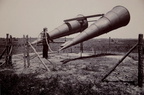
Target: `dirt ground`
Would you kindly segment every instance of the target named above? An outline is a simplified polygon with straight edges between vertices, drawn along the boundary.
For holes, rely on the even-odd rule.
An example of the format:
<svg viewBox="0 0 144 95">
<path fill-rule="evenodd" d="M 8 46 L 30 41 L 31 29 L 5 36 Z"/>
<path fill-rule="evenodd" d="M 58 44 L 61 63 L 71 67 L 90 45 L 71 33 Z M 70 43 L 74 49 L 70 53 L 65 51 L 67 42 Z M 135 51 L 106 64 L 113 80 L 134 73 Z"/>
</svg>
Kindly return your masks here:
<svg viewBox="0 0 144 95">
<path fill-rule="evenodd" d="M 63 87 L 68 83 L 72 85 L 71 88 L 73 87 L 77 87 L 77 84 L 89 85 L 83 89 L 90 89 L 91 93 L 93 93 L 93 94 L 89 94 L 89 95 L 94 95 L 95 92 L 96 93 L 98 93 L 96 95 L 140 95 L 144 94 L 144 89 L 137 86 L 137 81 L 138 69 L 137 71 L 138 66 L 138 62 L 130 57 L 128 57 L 106 78 L 104 82 L 100 81 L 111 69 L 123 56 L 124 55 L 100 55 L 94 56 L 90 54 L 86 53 L 83 53 L 82 57 L 80 57 L 80 54 L 72 53 L 53 53 L 49 54 L 49 58 L 47 59 L 42 58 L 42 56 L 40 52 L 41 59 L 42 59 L 46 65 L 50 70 L 50 72 L 46 71 L 45 67 L 43 65 L 36 55 L 32 53 L 31 55 L 30 62 L 30 67 L 26 68 L 24 68 L 23 54 L 13 55 L 14 72 L 19 75 L 22 74 L 36 74 L 35 78 L 41 79 L 44 81 L 46 81 L 52 77 L 54 77 L 58 78 L 59 87 L 63 86 Z M 79 94 L 80 95 L 88 95 L 88 94 Z M 73 95 L 79 95 L 77 94 L 70 94 Z M 60 95 L 58 94 L 53 94 L 56 95 Z M 67 95 L 65 94 L 60 94 L 63 95 Z M 68 88 L 63 88 L 66 89 Z M 77 93 L 79 92 L 74 92 Z"/>
</svg>

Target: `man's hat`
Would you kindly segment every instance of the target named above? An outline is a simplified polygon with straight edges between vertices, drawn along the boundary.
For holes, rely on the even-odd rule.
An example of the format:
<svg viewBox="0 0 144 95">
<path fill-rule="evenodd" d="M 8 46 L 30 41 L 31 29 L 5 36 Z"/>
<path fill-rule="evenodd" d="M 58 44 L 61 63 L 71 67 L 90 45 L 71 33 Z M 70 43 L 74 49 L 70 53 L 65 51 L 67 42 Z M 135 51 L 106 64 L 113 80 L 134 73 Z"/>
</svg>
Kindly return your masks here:
<svg viewBox="0 0 144 95">
<path fill-rule="evenodd" d="M 43 31 L 47 31 L 47 30 L 46 26 L 44 29 L 43 27 Z"/>
</svg>

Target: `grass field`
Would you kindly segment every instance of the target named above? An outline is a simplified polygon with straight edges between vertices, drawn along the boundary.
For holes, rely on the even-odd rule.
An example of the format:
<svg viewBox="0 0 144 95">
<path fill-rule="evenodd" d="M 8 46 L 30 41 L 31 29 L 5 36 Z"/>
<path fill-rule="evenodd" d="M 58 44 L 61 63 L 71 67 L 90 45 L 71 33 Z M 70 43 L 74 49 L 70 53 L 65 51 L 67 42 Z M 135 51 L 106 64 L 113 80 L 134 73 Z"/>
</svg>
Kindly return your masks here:
<svg viewBox="0 0 144 95">
<path fill-rule="evenodd" d="M 46 71 L 44 67 L 41 63 L 39 59 L 35 57 L 34 53 L 31 53 L 31 64 L 29 68 L 24 68 L 23 56 L 22 51 L 23 46 L 19 46 L 15 52 L 14 51 L 15 55 L 13 55 L 13 67 L 9 68 L 4 66 L 1 67 L 0 74 L 0 87 L 2 95 L 144 95 L 144 89 L 137 86 L 137 63 L 138 65 L 137 58 L 137 50 L 133 51 L 116 69 L 116 70 L 107 77 L 103 83 L 101 80 L 104 76 L 122 57 L 138 40 L 122 39 L 112 39 L 109 43 L 109 39 L 95 39 L 84 42 L 84 51 L 82 59 L 80 58 L 79 49 L 79 45 L 74 46 L 58 53 L 51 53 L 48 60 L 41 58 L 46 63 L 47 67 L 52 71 L 50 72 Z M 58 44 L 51 44 L 52 49 L 55 50 L 59 49 L 60 43 Z M 37 51 L 39 51 L 43 48 L 40 46 L 36 47 Z M 40 52 L 38 53 L 42 56 Z"/>
</svg>

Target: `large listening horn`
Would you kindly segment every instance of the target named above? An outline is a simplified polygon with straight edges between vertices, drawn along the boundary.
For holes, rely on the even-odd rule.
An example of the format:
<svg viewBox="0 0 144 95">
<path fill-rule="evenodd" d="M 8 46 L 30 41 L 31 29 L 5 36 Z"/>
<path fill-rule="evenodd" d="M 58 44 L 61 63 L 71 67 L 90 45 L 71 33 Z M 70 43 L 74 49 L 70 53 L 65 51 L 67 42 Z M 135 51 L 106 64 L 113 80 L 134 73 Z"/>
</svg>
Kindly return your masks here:
<svg viewBox="0 0 144 95">
<path fill-rule="evenodd" d="M 129 23 L 130 19 L 130 15 L 128 11 L 125 7 L 121 6 L 117 6 L 115 7 L 110 11 L 107 13 L 102 17 L 96 21 L 81 33 L 78 36 L 68 43 L 64 44 L 64 45 L 60 50 L 64 49 L 71 46 L 87 40 L 91 38 L 96 37 L 103 34 L 115 29 L 119 28 L 120 27 L 125 26 Z"/>
</svg>

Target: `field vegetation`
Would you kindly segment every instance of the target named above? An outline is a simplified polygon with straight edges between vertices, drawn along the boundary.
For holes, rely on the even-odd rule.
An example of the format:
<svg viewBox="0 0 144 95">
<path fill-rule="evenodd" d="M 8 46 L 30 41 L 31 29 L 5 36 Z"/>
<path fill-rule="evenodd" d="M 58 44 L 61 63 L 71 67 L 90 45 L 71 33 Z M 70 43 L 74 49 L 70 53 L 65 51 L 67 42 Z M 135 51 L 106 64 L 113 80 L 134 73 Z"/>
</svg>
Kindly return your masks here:
<svg viewBox="0 0 144 95">
<path fill-rule="evenodd" d="M 4 65 L 0 67 L 0 93 L 3 95 L 144 95 L 144 89 L 137 86 L 137 72 L 138 74 L 137 67 L 137 50 L 135 50 L 117 67 L 115 71 L 108 76 L 103 83 L 101 80 L 104 76 L 121 58 L 133 45 L 137 43 L 137 39 L 94 39 L 84 42 L 84 50 L 83 57 L 80 57 L 79 50 L 80 49 L 79 45 L 76 45 L 58 53 L 53 53 L 49 55 L 49 59 L 47 60 L 43 58 L 42 59 L 46 64 L 51 71 L 51 72 L 46 71 L 44 67 L 39 60 L 34 54 L 32 50 L 30 50 L 32 56 L 31 59 L 31 64 L 29 68 L 24 68 L 23 57 L 23 48 L 22 39 L 18 38 L 20 39 L 16 39 L 13 54 L 13 64 L 10 68 Z M 51 48 L 55 51 L 59 49 L 61 43 L 51 43 Z M 42 45 L 36 46 L 35 47 L 41 56 Z M 3 50 L 4 46 L 5 45 L 1 44 L 2 46 L 0 51 Z M 64 39 L 56 40 L 56 42 L 60 41 L 64 41 Z M 4 40 L 0 40 L 0 43 L 4 42 Z M 36 39 L 31 39 L 32 41 Z"/>
</svg>

